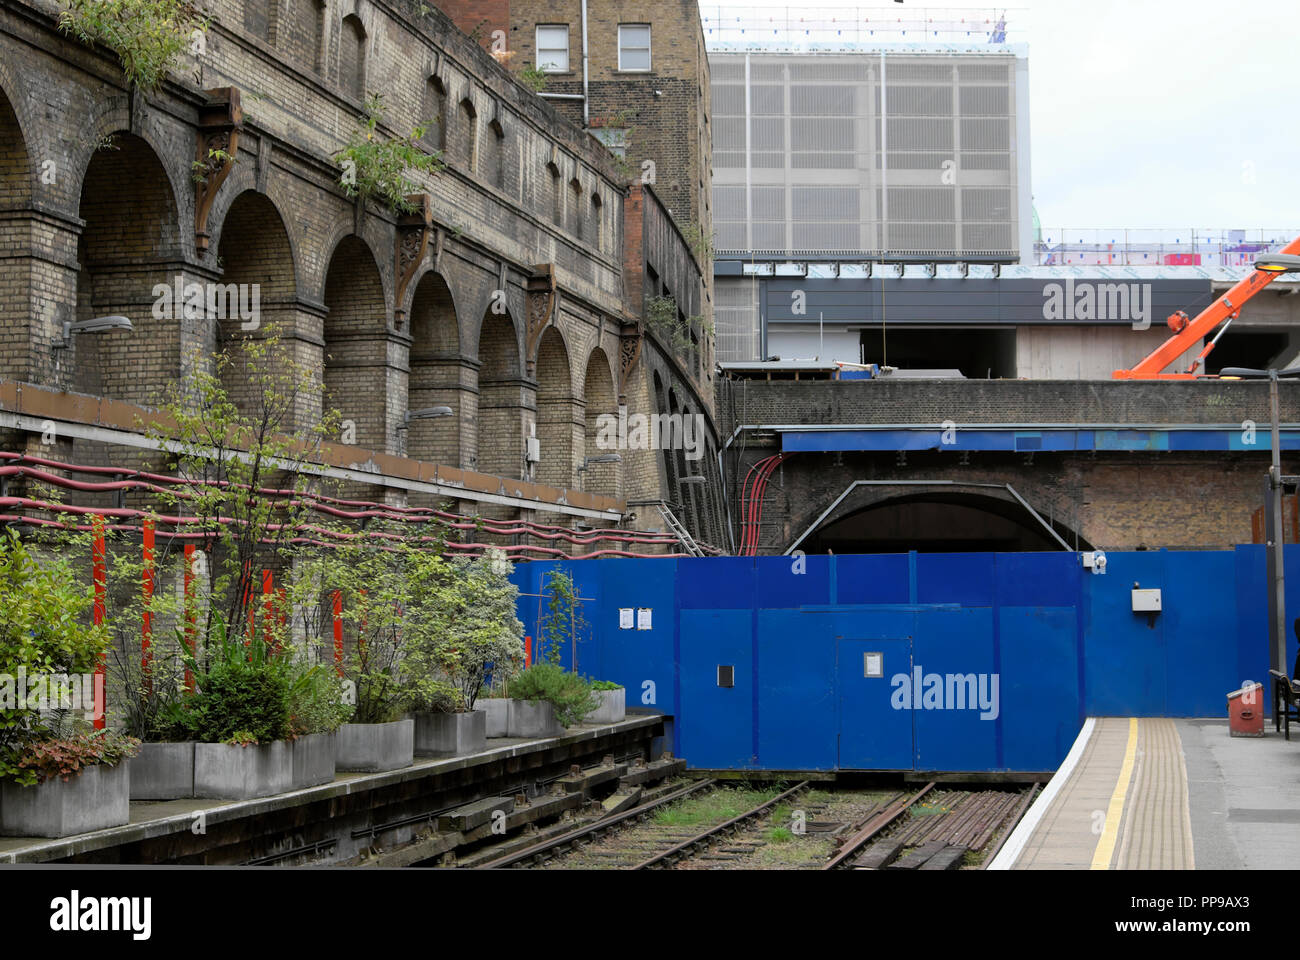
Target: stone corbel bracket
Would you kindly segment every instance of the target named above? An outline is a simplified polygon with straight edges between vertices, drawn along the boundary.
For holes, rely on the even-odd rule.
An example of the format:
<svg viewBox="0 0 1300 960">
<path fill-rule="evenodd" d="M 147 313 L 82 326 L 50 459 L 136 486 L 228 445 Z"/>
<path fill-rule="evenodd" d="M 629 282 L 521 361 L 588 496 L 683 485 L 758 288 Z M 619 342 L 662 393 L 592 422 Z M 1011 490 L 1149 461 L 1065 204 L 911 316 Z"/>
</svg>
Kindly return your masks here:
<svg viewBox="0 0 1300 960">
<path fill-rule="evenodd" d="M 406 199 L 416 207 L 411 212 L 401 215 L 397 221 L 394 244 L 394 274 L 396 289 L 394 317 L 394 326 L 399 332 L 406 328 L 406 311 L 404 307 L 407 289 L 426 255 L 434 231 L 432 213 L 432 197 L 426 193 L 408 195 Z"/>
<path fill-rule="evenodd" d="M 625 320 L 620 327 L 619 372 L 618 389 L 618 405 L 627 406 L 627 384 L 640 356 L 643 340 L 641 323 L 634 320 Z"/>
<path fill-rule="evenodd" d="M 239 89 L 235 87 L 223 87 L 206 91 L 208 99 L 199 111 L 194 171 L 195 187 L 195 233 L 197 254 L 204 257 L 209 247 L 210 235 L 207 229 L 207 221 L 214 199 L 232 168 L 237 154 L 239 133 L 242 126 L 242 112 Z"/>
<path fill-rule="evenodd" d="M 537 351 L 543 331 L 554 319 L 556 303 L 558 299 L 553 264 L 534 265 L 526 282 L 527 306 L 526 357 L 527 376 L 531 378 L 535 376 Z"/>
</svg>

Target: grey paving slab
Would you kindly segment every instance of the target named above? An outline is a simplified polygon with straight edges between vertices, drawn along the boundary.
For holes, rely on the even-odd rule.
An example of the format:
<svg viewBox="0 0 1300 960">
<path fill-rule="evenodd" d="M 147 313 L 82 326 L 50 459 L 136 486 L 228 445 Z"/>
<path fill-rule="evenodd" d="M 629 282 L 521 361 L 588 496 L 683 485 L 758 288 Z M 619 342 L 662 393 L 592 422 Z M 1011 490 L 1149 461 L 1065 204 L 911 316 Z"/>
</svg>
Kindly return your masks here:
<svg viewBox="0 0 1300 960">
<path fill-rule="evenodd" d="M 1191 825 L 1198 869 L 1295 869 L 1300 863 L 1300 737 L 1287 742 L 1269 726 L 1262 738 L 1231 738 L 1226 720 L 1175 720 L 1184 751 L 1189 784 Z"/>
</svg>

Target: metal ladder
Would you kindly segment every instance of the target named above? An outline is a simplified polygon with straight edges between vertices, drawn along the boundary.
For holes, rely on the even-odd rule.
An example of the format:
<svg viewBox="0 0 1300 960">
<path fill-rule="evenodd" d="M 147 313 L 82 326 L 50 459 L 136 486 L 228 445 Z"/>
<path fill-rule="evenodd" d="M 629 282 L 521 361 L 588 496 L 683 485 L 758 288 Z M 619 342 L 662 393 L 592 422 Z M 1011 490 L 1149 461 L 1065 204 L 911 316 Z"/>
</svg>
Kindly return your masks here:
<svg viewBox="0 0 1300 960">
<path fill-rule="evenodd" d="M 677 538 L 692 556 L 705 556 L 704 552 L 686 529 L 680 522 L 665 502 L 660 502 L 657 507 L 668 528 Z"/>
</svg>

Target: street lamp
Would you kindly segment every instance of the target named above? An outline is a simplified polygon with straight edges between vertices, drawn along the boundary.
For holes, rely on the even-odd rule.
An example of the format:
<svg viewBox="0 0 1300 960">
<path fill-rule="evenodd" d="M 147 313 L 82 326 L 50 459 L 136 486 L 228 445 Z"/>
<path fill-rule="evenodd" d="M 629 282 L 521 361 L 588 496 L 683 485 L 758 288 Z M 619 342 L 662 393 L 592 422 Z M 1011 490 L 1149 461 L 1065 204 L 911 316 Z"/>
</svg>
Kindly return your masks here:
<svg viewBox="0 0 1300 960">
<path fill-rule="evenodd" d="M 1254 265 L 1256 269 L 1271 273 L 1283 273 L 1300 270 L 1300 255 L 1280 254 L 1265 254 L 1257 257 Z"/>
<path fill-rule="evenodd" d="M 116 330 L 133 331 L 133 324 L 126 316 L 113 315 L 76 321 L 64 321 L 62 325 L 62 338 L 53 342 L 53 349 L 65 349 L 71 347 L 73 336 L 80 333 L 93 334 L 109 333 Z"/>
<path fill-rule="evenodd" d="M 409 431 L 410 421 L 417 420 L 434 419 L 453 415 L 454 411 L 448 406 L 436 406 L 432 407 L 406 411 L 402 423 L 395 428 L 400 431 Z M 402 446 L 403 457 L 406 455 L 406 437 L 404 434 Z"/>
<path fill-rule="evenodd" d="M 589 465 L 595 463 L 617 463 L 621 462 L 621 455 L 617 453 L 609 453 L 593 456 L 585 456 L 582 463 L 577 469 L 578 479 L 581 480 L 584 472 L 588 470 Z"/>
<path fill-rule="evenodd" d="M 576 471 L 580 474 L 586 471 L 591 463 L 616 463 L 621 462 L 621 455 L 617 453 L 610 453 L 587 457 L 584 457 L 582 465 Z"/>
</svg>

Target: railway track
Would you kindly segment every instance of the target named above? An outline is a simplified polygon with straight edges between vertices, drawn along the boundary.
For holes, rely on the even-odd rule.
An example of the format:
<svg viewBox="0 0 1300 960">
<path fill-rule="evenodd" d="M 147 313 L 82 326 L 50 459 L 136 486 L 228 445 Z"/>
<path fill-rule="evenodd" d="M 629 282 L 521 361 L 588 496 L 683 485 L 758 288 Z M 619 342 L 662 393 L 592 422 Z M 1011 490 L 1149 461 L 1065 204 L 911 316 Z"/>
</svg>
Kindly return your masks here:
<svg viewBox="0 0 1300 960">
<path fill-rule="evenodd" d="M 1026 810 L 1038 786 L 1024 793 L 1002 790 L 939 790 L 933 781 L 909 797 L 900 795 L 874 809 L 854 826 L 822 869 L 893 869 L 954 870 L 978 861 L 982 869 Z M 996 835 L 996 846 L 987 849 Z"/>
<path fill-rule="evenodd" d="M 810 782 L 804 781 L 721 823 L 696 831 L 681 827 L 653 825 L 650 837 L 641 836 L 599 852 L 602 867 L 613 869 L 652 869 L 669 867 L 680 861 L 691 859 L 761 818 L 780 804 L 808 788 Z M 536 867 L 579 852 L 584 848 L 598 844 L 625 829 L 643 823 L 660 810 L 686 798 L 718 789 L 719 784 L 713 780 L 703 780 L 620 814 L 583 826 L 481 865 L 485 869 L 517 867 Z"/>
<path fill-rule="evenodd" d="M 701 780 L 614 816 L 559 833 L 526 848 L 480 864 L 480 868 L 543 867 L 618 869 L 711 868 L 740 869 L 777 866 L 789 869 L 907 869 L 948 870 L 986 865 L 1030 803 L 1037 786 L 1031 791 L 942 789 L 932 782 L 915 791 L 878 794 L 850 791 L 829 792 L 801 804 L 804 826 L 793 831 L 771 815 L 812 786 L 806 781 L 759 801 L 738 814 L 707 826 L 655 820 L 657 814 L 675 804 L 725 788 L 715 780 Z M 764 858 L 783 842 L 792 855 L 776 864 Z M 794 837 L 812 843 L 790 845 Z M 806 820 L 819 814 L 830 819 Z"/>
</svg>

